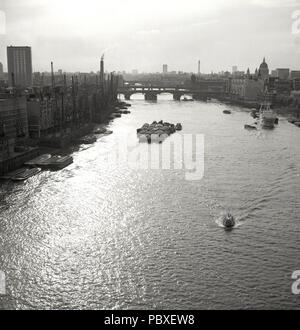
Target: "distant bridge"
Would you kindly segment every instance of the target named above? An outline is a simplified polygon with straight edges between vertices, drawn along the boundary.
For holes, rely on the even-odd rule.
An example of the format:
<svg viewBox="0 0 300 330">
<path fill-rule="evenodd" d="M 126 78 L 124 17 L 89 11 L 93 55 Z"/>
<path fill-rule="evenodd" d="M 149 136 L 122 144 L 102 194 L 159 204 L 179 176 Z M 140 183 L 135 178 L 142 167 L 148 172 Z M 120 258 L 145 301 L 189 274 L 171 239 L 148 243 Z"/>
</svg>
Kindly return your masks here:
<svg viewBox="0 0 300 330">
<path fill-rule="evenodd" d="M 198 89 L 181 86 L 152 85 L 149 83 L 145 83 L 143 84 L 126 84 L 123 86 L 118 88 L 118 95 L 124 95 L 126 100 L 130 100 L 131 96 L 138 93 L 144 94 L 145 100 L 157 100 L 157 96 L 160 94 L 167 93 L 172 94 L 174 100 L 179 101 L 183 95 L 188 95 L 192 96 L 195 100 L 205 100 L 210 97 L 217 97 L 223 94 L 218 91 L 211 89 Z"/>
</svg>

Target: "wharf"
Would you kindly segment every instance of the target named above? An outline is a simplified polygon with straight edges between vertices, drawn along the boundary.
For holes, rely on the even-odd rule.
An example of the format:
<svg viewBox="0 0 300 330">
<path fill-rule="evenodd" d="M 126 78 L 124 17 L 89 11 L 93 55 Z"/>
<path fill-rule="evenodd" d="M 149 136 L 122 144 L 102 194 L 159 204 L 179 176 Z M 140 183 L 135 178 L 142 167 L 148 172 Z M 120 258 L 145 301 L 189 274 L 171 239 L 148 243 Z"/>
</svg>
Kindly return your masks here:
<svg viewBox="0 0 300 330">
<path fill-rule="evenodd" d="M 2 176 L 6 173 L 11 172 L 22 167 L 25 162 L 28 161 L 33 158 L 38 156 L 40 152 L 40 149 L 36 147 L 32 148 L 29 148 L 27 151 L 23 152 L 15 153 L 7 158 L 0 158 L 0 176 Z"/>
</svg>

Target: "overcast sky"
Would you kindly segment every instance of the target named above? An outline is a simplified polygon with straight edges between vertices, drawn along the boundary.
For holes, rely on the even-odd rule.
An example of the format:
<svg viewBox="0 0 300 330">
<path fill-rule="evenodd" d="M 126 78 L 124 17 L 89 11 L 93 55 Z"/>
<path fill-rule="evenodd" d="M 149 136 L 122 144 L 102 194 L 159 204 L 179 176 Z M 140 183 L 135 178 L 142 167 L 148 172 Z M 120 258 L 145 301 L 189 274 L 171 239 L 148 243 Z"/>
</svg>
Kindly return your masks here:
<svg viewBox="0 0 300 330">
<path fill-rule="evenodd" d="M 34 71 L 50 71 L 50 63 L 53 59 L 56 70 L 61 69 L 65 71 L 98 71 L 100 55 L 105 52 L 106 68 L 111 71 L 138 69 L 140 71 L 161 71 L 164 63 L 169 64 L 169 70 L 197 71 L 197 60 L 201 59 L 201 72 L 229 70 L 236 64 L 240 70 L 246 70 L 248 66 L 253 72 L 265 56 L 270 68 L 287 67 L 300 70 L 300 34 L 292 34 L 292 13 L 296 10 L 300 10 L 300 0 L 153 0 L 149 1 L 143 0 L 1 0 L 0 9 L 6 13 L 6 35 L 0 35 L 0 59 L 6 69 L 6 45 L 27 45 L 32 47 Z"/>
</svg>

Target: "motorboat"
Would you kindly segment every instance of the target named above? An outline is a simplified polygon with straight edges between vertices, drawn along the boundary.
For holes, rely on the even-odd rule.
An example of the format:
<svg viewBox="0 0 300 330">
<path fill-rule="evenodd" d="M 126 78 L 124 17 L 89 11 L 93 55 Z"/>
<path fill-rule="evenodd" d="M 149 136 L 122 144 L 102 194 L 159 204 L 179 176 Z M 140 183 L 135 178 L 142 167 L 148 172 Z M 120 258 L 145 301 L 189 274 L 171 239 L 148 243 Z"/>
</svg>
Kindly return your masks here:
<svg viewBox="0 0 300 330">
<path fill-rule="evenodd" d="M 223 113 L 226 114 L 231 114 L 231 111 L 229 110 L 224 110 Z"/>
<path fill-rule="evenodd" d="M 257 126 L 256 128 L 255 126 L 246 124 L 244 127 L 245 129 L 252 130 L 257 130 Z"/>
<path fill-rule="evenodd" d="M 229 213 L 227 213 L 223 218 L 223 224 L 225 228 L 233 228 L 235 226 L 236 222 L 234 217 Z"/>
</svg>

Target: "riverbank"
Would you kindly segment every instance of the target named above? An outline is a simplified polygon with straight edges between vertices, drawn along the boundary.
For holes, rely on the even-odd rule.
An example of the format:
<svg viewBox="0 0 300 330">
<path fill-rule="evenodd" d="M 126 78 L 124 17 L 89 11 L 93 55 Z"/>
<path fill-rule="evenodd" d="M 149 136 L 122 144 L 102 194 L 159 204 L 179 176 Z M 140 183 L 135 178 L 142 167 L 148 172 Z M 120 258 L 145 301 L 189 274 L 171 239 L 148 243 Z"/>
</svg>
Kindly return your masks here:
<svg viewBox="0 0 300 330">
<path fill-rule="evenodd" d="M 276 103 L 271 106 L 276 113 L 281 116 L 293 119 L 297 119 L 300 120 L 300 109 L 295 107 L 289 106 L 285 106 L 285 107 L 277 105 Z M 237 106 L 242 107 L 248 109 L 255 109 L 259 110 L 261 105 L 261 102 L 257 101 L 248 101 L 229 99 L 231 98 L 225 97 L 227 98 L 220 98 L 217 100 L 227 105 Z"/>
<path fill-rule="evenodd" d="M 67 128 L 59 132 L 50 133 L 46 136 L 43 136 L 37 139 L 32 139 L 28 138 L 25 143 L 27 150 L 22 152 L 17 152 L 4 159 L 0 159 L 0 175 L 17 170 L 22 167 L 24 163 L 42 154 L 47 153 L 56 156 L 56 155 L 63 156 L 67 155 L 78 149 L 81 143 L 80 139 L 87 135 L 91 135 L 98 129 L 106 129 L 110 122 L 116 118 L 111 115 L 120 110 L 120 107 L 131 106 L 131 105 L 121 101 L 117 101 L 107 109 L 105 117 L 99 123 L 95 122 L 87 123 L 77 127 Z M 120 118 L 121 114 L 118 115 Z"/>
<path fill-rule="evenodd" d="M 229 105 L 238 106 L 250 109 L 255 108 L 255 109 L 259 109 L 260 105 L 261 104 L 257 101 L 248 101 L 238 100 L 227 98 L 220 98 L 222 99 L 218 99 L 222 102 Z"/>
<path fill-rule="evenodd" d="M 40 154 L 40 149 L 37 147 L 27 147 L 29 148 L 25 151 L 21 152 L 16 152 L 9 156 L 8 158 L 4 159 L 0 159 L 0 176 L 4 174 L 18 169 L 22 167 L 25 162 L 36 157 Z"/>
</svg>

